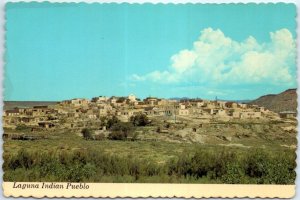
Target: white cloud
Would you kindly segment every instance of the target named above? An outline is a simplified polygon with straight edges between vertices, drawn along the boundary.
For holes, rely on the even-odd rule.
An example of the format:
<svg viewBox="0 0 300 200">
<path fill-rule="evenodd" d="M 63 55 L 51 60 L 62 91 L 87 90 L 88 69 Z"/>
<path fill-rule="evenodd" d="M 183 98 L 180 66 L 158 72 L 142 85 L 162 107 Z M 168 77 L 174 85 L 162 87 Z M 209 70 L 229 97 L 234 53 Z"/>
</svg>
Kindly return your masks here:
<svg viewBox="0 0 300 200">
<path fill-rule="evenodd" d="M 185 83 L 190 82 L 197 83 L 234 85 L 243 84 L 249 84 L 266 83 L 275 85 L 282 84 L 290 85 L 295 82 L 295 59 L 296 51 L 295 42 L 289 30 L 283 29 L 270 33 L 270 42 L 266 43 L 258 43 L 254 37 L 250 36 L 241 43 L 225 36 L 220 29 L 214 30 L 210 28 L 202 30 L 198 40 L 193 43 L 193 48 L 181 50 L 170 58 L 171 63 L 170 67 L 163 71 L 154 71 L 144 75 L 138 75 L 134 74 L 131 78 L 137 81 L 150 81 L 162 83 Z"/>
<path fill-rule="evenodd" d="M 195 61 L 197 57 L 197 55 L 194 51 L 190 51 L 185 49 L 185 50 L 180 51 L 179 53 L 172 56 L 171 59 L 172 63 L 172 67 L 177 71 L 175 72 L 181 73 L 185 71 L 191 67 L 195 64 Z"/>
<path fill-rule="evenodd" d="M 134 80 L 139 81 L 144 81 L 145 79 L 145 77 L 137 75 L 138 74 L 133 74 L 131 78 Z"/>
</svg>

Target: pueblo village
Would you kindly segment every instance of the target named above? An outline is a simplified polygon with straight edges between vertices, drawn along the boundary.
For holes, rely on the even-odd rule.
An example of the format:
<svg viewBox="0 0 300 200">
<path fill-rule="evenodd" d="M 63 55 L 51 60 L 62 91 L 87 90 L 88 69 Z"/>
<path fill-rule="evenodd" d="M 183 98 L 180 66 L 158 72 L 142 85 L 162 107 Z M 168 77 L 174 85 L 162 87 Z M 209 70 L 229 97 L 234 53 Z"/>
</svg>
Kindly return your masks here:
<svg viewBox="0 0 300 200">
<path fill-rule="evenodd" d="M 132 133 L 127 134 L 125 139 L 146 140 L 167 140 L 173 142 L 198 142 L 202 143 L 209 142 L 212 136 L 218 140 L 229 141 L 245 137 L 249 137 L 254 134 L 252 129 L 259 129 L 263 126 L 262 131 L 270 130 L 271 131 L 291 132 L 296 133 L 296 112 L 289 111 L 285 111 L 277 113 L 260 106 L 247 103 L 242 103 L 230 101 L 215 100 L 191 99 L 163 99 L 155 97 L 148 97 L 142 100 L 131 94 L 126 97 L 118 97 L 114 96 L 110 97 L 101 96 L 90 99 L 79 98 L 52 103 L 49 105 L 34 105 L 30 107 L 15 107 L 4 111 L 4 129 L 8 130 L 3 137 L 10 139 L 27 139 L 31 140 L 40 138 L 40 136 L 31 133 L 45 132 L 49 133 L 59 130 L 70 130 L 80 136 L 83 129 L 89 129 L 93 130 L 93 135 L 88 139 L 104 139 L 108 137 L 111 132 L 111 121 L 117 120 L 123 123 L 133 122 L 133 125 L 140 126 L 134 121 L 137 119 L 145 120 L 140 123 L 145 127 L 139 129 L 131 130 Z M 27 129 L 26 133 L 17 131 Z"/>
</svg>

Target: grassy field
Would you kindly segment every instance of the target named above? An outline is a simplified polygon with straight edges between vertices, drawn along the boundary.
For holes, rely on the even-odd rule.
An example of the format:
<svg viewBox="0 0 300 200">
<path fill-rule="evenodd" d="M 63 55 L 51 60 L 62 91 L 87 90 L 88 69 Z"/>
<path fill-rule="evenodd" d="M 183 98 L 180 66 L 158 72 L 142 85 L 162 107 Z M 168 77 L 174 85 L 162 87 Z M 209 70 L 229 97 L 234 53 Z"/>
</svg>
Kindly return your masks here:
<svg viewBox="0 0 300 200">
<path fill-rule="evenodd" d="M 170 157 L 174 156 L 181 152 L 185 149 L 191 149 L 192 145 L 186 144 L 171 143 L 167 142 L 163 143 L 138 141 L 133 142 L 129 141 L 113 141 L 109 140 L 99 141 L 90 141 L 84 140 L 80 137 L 71 133 L 62 133 L 58 135 L 60 136 L 54 135 L 48 139 L 32 141 L 24 141 L 12 140 L 5 142 L 4 147 L 5 154 L 16 154 L 19 150 L 23 148 L 29 151 L 35 151 L 38 149 L 45 152 L 54 151 L 52 152 L 61 151 L 68 151 L 81 150 L 98 151 L 105 152 L 111 155 L 125 156 L 130 155 L 134 155 L 141 159 L 149 159 L 153 160 L 157 162 L 163 162 Z"/>
<path fill-rule="evenodd" d="M 69 131 L 64 131 L 60 131 L 44 132 L 34 133 L 40 135 L 44 135 L 48 138 L 34 141 L 24 140 L 6 140 L 4 143 L 4 155 L 16 154 L 19 150 L 23 148 L 29 151 L 33 151 L 37 150 L 46 152 L 53 151 L 63 151 L 61 150 L 69 151 L 80 150 L 101 151 L 111 155 L 126 156 L 130 155 L 138 157 L 140 159 L 151 160 L 161 163 L 185 151 L 193 151 L 198 148 L 204 148 L 209 150 L 220 149 L 220 148 L 229 149 L 238 152 L 242 152 L 247 151 L 251 148 L 260 148 L 262 147 L 268 151 L 279 152 L 287 150 L 287 147 L 282 146 L 280 142 L 276 140 L 272 140 L 268 139 L 264 140 L 248 137 L 244 138 L 239 141 L 240 146 L 233 142 L 214 141 L 210 143 L 203 144 L 194 142 L 195 143 L 159 141 L 135 141 L 103 140 L 99 141 L 95 140 L 85 140 L 80 136 Z M 287 139 L 291 141 L 294 139 L 286 137 Z M 28 133 L 23 131 L 19 131 L 23 133 Z M 34 134 L 29 131 L 28 134 Z M 162 135 L 157 133 L 156 133 L 156 135 Z M 289 144 L 286 141 L 285 144 Z M 292 145 L 294 142 L 290 142 Z"/>
<path fill-rule="evenodd" d="M 230 141 L 215 140 L 208 143 L 167 141 L 162 140 L 154 141 L 142 141 L 94 140 L 85 140 L 77 133 L 62 130 L 33 133 L 39 135 L 45 135 L 46 138 L 33 141 L 25 140 L 4 140 L 4 181 L 77 181 L 100 182 L 163 182 L 186 183 L 254 183 L 293 184 L 295 177 L 295 150 L 281 145 L 280 140 L 258 139 L 246 137 L 239 141 L 240 145 L 236 145 L 235 141 Z M 290 144 L 294 143 L 293 138 L 284 137 L 289 139 Z M 156 138 L 166 138 L 160 135 Z M 26 134 L 27 132 L 19 131 Z"/>
</svg>

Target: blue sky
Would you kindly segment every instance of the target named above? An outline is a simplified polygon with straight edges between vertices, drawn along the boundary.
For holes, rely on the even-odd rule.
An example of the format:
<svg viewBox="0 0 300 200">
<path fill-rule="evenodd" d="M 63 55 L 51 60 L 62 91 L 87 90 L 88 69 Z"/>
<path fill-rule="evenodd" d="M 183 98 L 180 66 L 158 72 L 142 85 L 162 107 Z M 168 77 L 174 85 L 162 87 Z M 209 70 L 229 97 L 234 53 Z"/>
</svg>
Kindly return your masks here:
<svg viewBox="0 0 300 200">
<path fill-rule="evenodd" d="M 220 99 L 253 99 L 269 93 L 278 93 L 286 89 L 297 87 L 296 79 L 295 48 L 296 7 L 291 4 L 220 4 L 153 5 L 149 4 L 87 4 L 15 3 L 7 3 L 6 8 L 6 60 L 4 85 L 5 89 L 4 96 L 5 100 L 61 100 L 79 97 L 90 98 L 94 96 L 125 96 L 132 93 L 139 97 L 144 98 L 150 95 L 166 98 L 173 97 L 197 97 L 213 100 L 216 96 Z"/>
</svg>

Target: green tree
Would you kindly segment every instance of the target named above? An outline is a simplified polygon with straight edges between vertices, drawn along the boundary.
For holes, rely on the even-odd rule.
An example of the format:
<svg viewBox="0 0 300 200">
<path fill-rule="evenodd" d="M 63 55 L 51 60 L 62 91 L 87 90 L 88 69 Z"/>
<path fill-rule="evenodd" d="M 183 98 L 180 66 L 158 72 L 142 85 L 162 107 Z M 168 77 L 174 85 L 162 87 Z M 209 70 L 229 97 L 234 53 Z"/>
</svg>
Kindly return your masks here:
<svg viewBox="0 0 300 200">
<path fill-rule="evenodd" d="M 145 114 L 139 113 L 141 114 L 136 115 L 131 117 L 130 120 L 132 122 L 134 126 L 145 126 L 150 123 L 150 122 L 148 118 Z"/>
<path fill-rule="evenodd" d="M 124 140 L 128 137 L 129 133 L 133 130 L 132 124 L 130 123 L 119 122 L 117 123 L 116 123 L 110 128 L 111 132 L 108 137 L 109 139 L 116 140 Z"/>
<path fill-rule="evenodd" d="M 116 102 L 118 103 L 122 103 L 127 99 L 124 97 L 119 97 Z"/>
<path fill-rule="evenodd" d="M 120 122 L 120 120 L 115 116 L 114 116 L 108 120 L 107 123 L 107 128 L 109 129 L 110 128 L 115 124 Z"/>
</svg>

